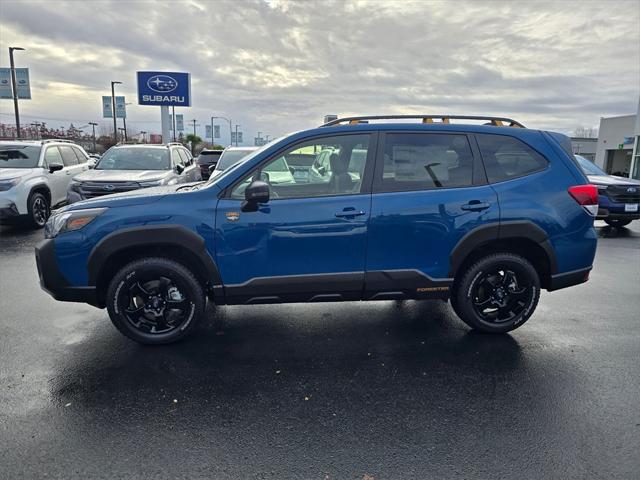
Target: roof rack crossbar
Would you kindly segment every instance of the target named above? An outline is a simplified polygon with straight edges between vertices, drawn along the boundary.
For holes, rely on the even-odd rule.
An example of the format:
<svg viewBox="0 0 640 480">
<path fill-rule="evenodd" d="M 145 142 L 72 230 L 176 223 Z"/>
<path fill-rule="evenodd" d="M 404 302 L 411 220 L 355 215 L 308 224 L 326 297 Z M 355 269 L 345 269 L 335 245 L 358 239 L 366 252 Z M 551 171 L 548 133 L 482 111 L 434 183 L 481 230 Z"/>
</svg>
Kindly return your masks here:
<svg viewBox="0 0 640 480">
<path fill-rule="evenodd" d="M 453 115 L 437 115 L 426 114 L 422 115 L 386 115 L 364 116 L 343 117 L 327 122 L 321 126 L 332 126 L 346 124 L 358 124 L 370 120 L 386 120 L 409 119 L 419 119 L 424 123 L 433 124 L 435 119 L 440 123 L 449 124 L 451 120 L 472 120 L 487 121 L 490 125 L 497 126 L 507 126 L 512 127 L 525 128 L 523 124 L 513 119 L 505 117 L 483 116 Z"/>
<path fill-rule="evenodd" d="M 74 141 L 66 139 L 45 139 L 41 141 L 42 143 L 43 144 L 56 142 L 69 143 L 75 143 Z"/>
</svg>

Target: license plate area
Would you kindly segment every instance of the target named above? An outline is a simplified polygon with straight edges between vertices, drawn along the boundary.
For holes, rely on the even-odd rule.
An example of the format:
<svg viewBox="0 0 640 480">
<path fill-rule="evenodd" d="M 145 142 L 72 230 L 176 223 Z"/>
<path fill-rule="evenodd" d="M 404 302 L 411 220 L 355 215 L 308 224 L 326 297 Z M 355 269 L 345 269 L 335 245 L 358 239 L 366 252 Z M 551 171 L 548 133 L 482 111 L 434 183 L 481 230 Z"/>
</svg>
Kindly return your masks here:
<svg viewBox="0 0 640 480">
<path fill-rule="evenodd" d="M 639 208 L 638 209 L 638 204 L 625 204 L 625 212 L 638 212 Z"/>
</svg>

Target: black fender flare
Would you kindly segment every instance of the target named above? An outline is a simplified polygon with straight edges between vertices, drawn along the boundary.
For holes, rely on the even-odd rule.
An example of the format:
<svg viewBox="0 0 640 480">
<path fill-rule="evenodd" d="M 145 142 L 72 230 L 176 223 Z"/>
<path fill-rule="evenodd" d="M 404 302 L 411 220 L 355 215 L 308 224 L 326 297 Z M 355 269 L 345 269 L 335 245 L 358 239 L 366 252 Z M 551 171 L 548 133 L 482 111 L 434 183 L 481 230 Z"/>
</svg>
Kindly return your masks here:
<svg viewBox="0 0 640 480">
<path fill-rule="evenodd" d="M 98 277 L 102 269 L 112 256 L 120 251 L 133 247 L 174 247 L 180 249 L 186 249 L 198 259 L 208 278 L 214 286 L 221 285 L 221 277 L 218 269 L 207 250 L 204 238 L 193 231 L 181 225 L 150 225 L 127 228 L 116 231 L 104 237 L 95 245 L 88 258 L 87 264 L 88 276 L 88 285 L 97 286 Z"/>
<path fill-rule="evenodd" d="M 480 226 L 473 229 L 463 236 L 455 246 L 450 255 L 450 266 L 449 277 L 453 278 L 458 269 L 469 255 L 477 248 L 492 241 L 499 240 L 518 239 L 518 238 L 530 240 L 538 244 L 545 252 L 548 258 L 551 276 L 557 272 L 557 262 L 555 253 L 550 243 L 548 235 L 542 228 L 531 221 L 526 220 L 522 221 L 515 221 L 497 222 Z"/>
<path fill-rule="evenodd" d="M 28 198 L 37 190 L 45 190 L 47 193 L 49 197 L 49 203 L 51 204 L 52 202 L 52 196 L 50 187 L 46 183 L 42 182 L 34 184 L 30 187 L 29 194 L 27 197 Z M 50 205 L 50 207 L 53 207 L 53 205 Z"/>
</svg>

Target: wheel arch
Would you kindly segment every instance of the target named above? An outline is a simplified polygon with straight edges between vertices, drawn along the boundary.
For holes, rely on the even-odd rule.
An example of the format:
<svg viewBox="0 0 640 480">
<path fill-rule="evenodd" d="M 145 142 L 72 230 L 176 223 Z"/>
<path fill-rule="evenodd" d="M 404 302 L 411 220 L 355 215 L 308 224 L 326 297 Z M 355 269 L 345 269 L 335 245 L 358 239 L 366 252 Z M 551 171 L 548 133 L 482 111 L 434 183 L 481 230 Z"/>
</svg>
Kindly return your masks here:
<svg viewBox="0 0 640 480">
<path fill-rule="evenodd" d="M 455 278 L 456 274 L 480 258 L 493 253 L 503 252 L 514 253 L 521 256 L 530 262 L 538 272 L 542 288 L 549 288 L 551 281 L 551 276 L 557 273 L 557 263 L 554 250 L 551 245 L 547 234 L 541 227 L 530 221 L 511 221 L 480 226 L 467 233 L 458 243 L 451 253 L 449 277 Z"/>
<path fill-rule="evenodd" d="M 47 199 L 51 208 L 52 206 L 52 200 L 51 191 L 49 187 L 44 183 L 38 183 L 31 186 L 27 197 L 27 201 L 33 193 L 40 193 L 44 194 Z"/>
<path fill-rule="evenodd" d="M 207 290 L 215 289 L 221 285 L 221 280 L 219 272 L 213 260 L 207 251 L 204 239 L 194 232 L 181 225 L 157 225 L 136 227 L 120 230 L 106 236 L 98 242 L 92 251 L 87 262 L 88 278 L 88 285 L 96 287 L 99 299 L 102 304 L 109 281 L 118 270 L 128 263 L 140 258 L 157 256 L 174 260 L 189 268 Z"/>
</svg>

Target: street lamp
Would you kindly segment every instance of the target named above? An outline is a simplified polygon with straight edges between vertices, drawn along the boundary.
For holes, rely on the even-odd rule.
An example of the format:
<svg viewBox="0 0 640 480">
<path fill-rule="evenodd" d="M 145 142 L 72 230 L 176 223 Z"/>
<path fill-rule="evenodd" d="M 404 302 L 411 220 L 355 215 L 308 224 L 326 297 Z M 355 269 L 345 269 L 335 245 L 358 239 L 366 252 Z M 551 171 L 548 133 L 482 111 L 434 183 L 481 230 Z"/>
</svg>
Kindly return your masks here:
<svg viewBox="0 0 640 480">
<path fill-rule="evenodd" d="M 211 117 L 212 135 L 212 141 L 213 139 L 213 120 L 216 119 L 222 119 L 226 120 L 229 124 L 230 134 L 230 145 L 232 142 L 231 143 L 232 133 L 232 123 L 231 119 L 221 116 L 213 116 Z"/>
<path fill-rule="evenodd" d="M 95 154 L 96 152 L 96 143 L 95 128 L 98 124 L 95 122 L 89 122 L 89 126 L 90 124 L 92 126 L 93 146 L 93 150 Z"/>
<path fill-rule="evenodd" d="M 117 143 L 118 139 L 118 129 L 116 121 L 116 115 L 115 94 L 114 85 L 118 84 L 122 84 L 122 82 L 118 81 L 111 81 L 111 90 L 112 112 L 113 117 L 114 135 L 114 139 Z"/>
<path fill-rule="evenodd" d="M 242 125 L 236 124 L 235 127 L 235 134 L 236 144 L 236 148 L 238 145 L 238 127 Z"/>
<path fill-rule="evenodd" d="M 13 53 L 15 51 L 23 51 L 26 49 L 19 47 L 9 47 L 10 67 L 12 87 L 12 93 L 14 105 L 16 127 L 17 133 L 17 138 L 20 139 L 21 138 L 20 125 L 19 110 L 18 103 L 17 84 L 15 67 Z"/>
</svg>

